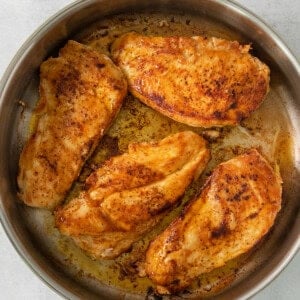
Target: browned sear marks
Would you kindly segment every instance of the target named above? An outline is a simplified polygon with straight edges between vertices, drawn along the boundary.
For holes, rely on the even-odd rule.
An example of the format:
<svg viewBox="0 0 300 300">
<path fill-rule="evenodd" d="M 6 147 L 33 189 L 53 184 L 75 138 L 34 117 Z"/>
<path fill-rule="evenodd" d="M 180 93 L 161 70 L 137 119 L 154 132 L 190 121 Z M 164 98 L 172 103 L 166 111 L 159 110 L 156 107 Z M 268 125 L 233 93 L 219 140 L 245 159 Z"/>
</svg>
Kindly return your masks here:
<svg viewBox="0 0 300 300">
<path fill-rule="evenodd" d="M 190 202 L 179 217 L 172 222 L 162 233 L 151 242 L 146 254 L 146 273 L 157 286 L 158 293 L 175 293 L 184 289 L 200 274 L 209 272 L 214 269 L 223 266 L 226 262 L 251 249 L 269 230 L 273 224 L 276 216 L 281 207 L 281 179 L 279 174 L 275 172 L 266 160 L 257 151 L 253 149 L 248 152 L 232 159 L 217 166 L 205 184 L 199 197 Z"/>
<path fill-rule="evenodd" d="M 200 36 L 188 37 L 160 37 L 146 36 L 135 33 L 126 33 L 119 38 L 112 44 L 112 56 L 117 65 L 121 67 L 127 77 L 130 91 L 140 100 L 159 112 L 179 122 L 198 127 L 206 127 L 232 125 L 238 124 L 241 120 L 249 116 L 251 112 L 258 108 L 269 90 L 269 68 L 258 59 L 249 54 L 250 45 L 241 45 L 236 41 L 229 41 L 213 37 L 209 38 Z"/>
<path fill-rule="evenodd" d="M 127 152 L 122 155 L 114 157 L 108 160 L 97 170 L 90 175 L 86 181 L 87 190 L 82 192 L 78 198 L 73 199 L 55 212 L 57 226 L 62 233 L 72 237 L 77 244 L 95 258 L 111 258 L 116 257 L 130 248 L 133 242 L 140 238 L 157 224 L 178 202 L 190 183 L 198 177 L 206 165 L 210 157 L 205 140 L 193 132 L 187 131 L 172 135 L 158 142 L 130 144 Z"/>
<path fill-rule="evenodd" d="M 59 51 L 59 58 L 50 58 L 42 63 L 40 70 L 40 99 L 33 113 L 36 120 L 36 128 L 23 150 L 19 162 L 18 186 L 20 190 L 19 196 L 27 205 L 36 207 L 53 208 L 64 199 L 74 180 L 76 180 L 86 160 L 93 151 L 118 111 L 127 92 L 127 83 L 122 73 L 112 62 L 109 58 L 88 47 L 74 41 L 70 41 Z"/>
</svg>

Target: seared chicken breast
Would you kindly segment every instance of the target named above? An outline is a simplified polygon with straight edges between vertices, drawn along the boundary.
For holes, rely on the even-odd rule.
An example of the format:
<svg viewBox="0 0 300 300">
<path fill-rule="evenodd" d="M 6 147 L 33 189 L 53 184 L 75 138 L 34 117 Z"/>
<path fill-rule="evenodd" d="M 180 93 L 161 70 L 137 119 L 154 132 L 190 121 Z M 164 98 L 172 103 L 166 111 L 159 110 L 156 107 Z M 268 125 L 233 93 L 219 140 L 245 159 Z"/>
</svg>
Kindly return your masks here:
<svg viewBox="0 0 300 300">
<path fill-rule="evenodd" d="M 157 286 L 158 293 L 172 293 L 180 291 L 189 285 L 195 277 L 224 265 L 227 261 L 236 257 L 252 248 L 269 230 L 272 226 L 276 216 L 281 207 L 281 180 L 280 175 L 273 171 L 268 162 L 255 150 L 251 150 L 247 153 L 236 157 L 218 166 L 207 181 L 199 197 L 193 200 L 184 210 L 180 216 L 176 219 L 156 238 L 151 243 L 146 254 L 146 273 Z"/>
<path fill-rule="evenodd" d="M 79 196 L 55 211 L 56 226 L 63 234 L 71 237 L 79 247 L 83 249 L 94 258 L 114 258 L 130 248 L 133 243 L 153 228 L 174 205 L 179 202 L 180 198 L 189 184 L 198 177 L 205 167 L 210 157 L 205 140 L 193 132 L 186 131 L 172 135 L 158 142 L 129 144 L 127 153 L 112 158 L 107 161 L 97 170 L 90 175 L 86 181 L 86 189 Z"/>
<path fill-rule="evenodd" d="M 19 196 L 27 205 L 36 207 L 53 208 L 62 201 L 74 181 L 78 176 L 83 165 L 99 141 L 119 110 L 127 90 L 126 80 L 120 71 L 107 56 L 103 55 L 88 47 L 74 41 L 70 41 L 60 50 L 58 58 L 50 58 L 41 65 L 40 74 L 40 99 L 33 113 L 33 117 L 36 121 L 36 125 L 20 156 L 18 178 Z"/>
<path fill-rule="evenodd" d="M 250 45 L 241 45 L 236 41 L 229 41 L 213 37 L 209 38 L 199 36 L 189 37 L 159 37 L 145 36 L 135 33 L 127 33 L 116 40 L 112 46 L 112 56 L 117 65 L 122 69 L 127 77 L 131 93 L 144 103 L 159 112 L 179 122 L 198 127 L 204 127 L 234 125 L 250 115 L 250 113 L 257 109 L 267 94 L 269 87 L 269 68 L 258 59 L 249 54 Z"/>
</svg>

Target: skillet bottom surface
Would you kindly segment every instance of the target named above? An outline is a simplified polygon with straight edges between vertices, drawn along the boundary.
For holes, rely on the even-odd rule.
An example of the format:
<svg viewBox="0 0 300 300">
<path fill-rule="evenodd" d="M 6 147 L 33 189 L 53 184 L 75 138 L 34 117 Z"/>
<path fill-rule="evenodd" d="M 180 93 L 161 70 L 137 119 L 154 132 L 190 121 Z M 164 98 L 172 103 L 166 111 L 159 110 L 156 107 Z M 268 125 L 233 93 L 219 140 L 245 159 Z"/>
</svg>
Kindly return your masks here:
<svg viewBox="0 0 300 300">
<path fill-rule="evenodd" d="M 21 206 L 20 211 L 35 242 L 59 268 L 96 292 L 100 283 L 116 288 L 123 294 L 134 295 L 138 298 L 152 292 L 154 286 L 149 279 L 138 277 L 138 269 L 150 240 L 163 230 L 180 211 L 185 203 L 195 195 L 216 165 L 252 147 L 258 148 L 273 165 L 278 164 L 283 180 L 283 207 L 277 218 L 274 228 L 253 250 L 229 262 L 223 267 L 198 277 L 189 288 L 180 295 L 189 298 L 215 295 L 234 285 L 265 263 L 272 254 L 271 250 L 281 243 L 288 225 L 286 221 L 288 216 L 292 214 L 288 201 L 292 200 L 292 179 L 294 160 L 292 153 L 293 143 L 291 128 L 283 100 L 288 96 L 282 75 L 271 65 L 271 89 L 262 106 L 239 126 L 208 129 L 194 128 L 174 121 L 158 113 L 141 103 L 131 95 L 128 95 L 117 117 L 83 170 L 81 175 L 68 196 L 67 201 L 79 193 L 85 179 L 95 166 L 111 156 L 122 153 L 126 150 L 129 143 L 161 139 L 172 133 L 187 130 L 193 130 L 209 140 L 212 153 L 212 159 L 201 177 L 187 190 L 180 206 L 170 213 L 161 224 L 142 239 L 133 245 L 131 252 L 125 253 L 115 260 L 105 260 L 93 261 L 69 239 L 62 236 L 54 226 L 52 214 L 48 211 Z M 109 55 L 109 48 L 113 40 L 125 32 L 135 31 L 148 35 L 199 35 L 214 36 L 239 41 L 243 43 L 251 42 L 235 31 L 214 20 L 183 14 L 140 13 L 127 15 L 123 14 L 103 19 L 80 32 L 71 38 L 92 46 Z M 34 104 L 24 111 L 20 140 L 25 140 L 28 135 L 28 128 L 33 128 L 34 120 L 29 121 Z M 38 98 L 38 77 L 34 77 L 22 97 L 33 104 Z M 254 54 L 264 61 L 263 54 Z"/>
</svg>

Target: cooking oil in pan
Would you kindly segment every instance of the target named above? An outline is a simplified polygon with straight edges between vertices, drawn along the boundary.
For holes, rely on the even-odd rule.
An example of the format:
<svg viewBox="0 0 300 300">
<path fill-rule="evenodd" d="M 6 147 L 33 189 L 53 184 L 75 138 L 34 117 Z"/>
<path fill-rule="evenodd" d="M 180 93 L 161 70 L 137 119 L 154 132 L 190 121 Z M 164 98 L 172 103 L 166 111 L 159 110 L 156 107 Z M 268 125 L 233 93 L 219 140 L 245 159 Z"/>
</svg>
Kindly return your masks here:
<svg viewBox="0 0 300 300">
<path fill-rule="evenodd" d="M 31 220 L 35 233 L 43 243 L 49 245 L 48 250 L 58 263 L 64 265 L 78 280 L 95 279 L 105 284 L 113 286 L 125 292 L 145 294 L 152 285 L 151 281 L 145 277 L 139 277 L 138 272 L 143 263 L 145 251 L 150 241 L 169 224 L 180 211 L 185 203 L 196 195 L 203 183 L 216 165 L 239 154 L 252 147 L 258 148 L 263 155 L 274 165 L 278 164 L 283 178 L 287 178 L 293 165 L 292 146 L 289 124 L 277 85 L 271 82 L 271 90 L 260 108 L 239 126 L 213 129 L 204 129 L 192 127 L 178 123 L 162 115 L 141 103 L 131 95 L 128 95 L 119 114 L 94 153 L 85 166 L 79 179 L 70 193 L 67 200 L 71 199 L 79 193 L 85 179 L 91 171 L 109 157 L 125 152 L 129 143 L 161 139 L 173 133 L 186 130 L 191 130 L 207 138 L 210 142 L 212 158 L 204 173 L 186 192 L 179 207 L 169 213 L 160 225 L 149 233 L 142 239 L 134 244 L 130 252 L 124 254 L 114 260 L 92 260 L 69 239 L 60 235 L 54 227 L 53 218 L 50 212 L 27 208 L 26 213 Z M 114 39 L 124 33 L 132 31 L 153 35 L 198 35 L 215 36 L 245 42 L 242 36 L 232 31 L 220 24 L 207 19 L 201 19 L 191 16 L 181 15 L 148 14 L 120 15 L 104 19 L 76 35 L 74 39 L 94 47 L 103 53 L 109 54 L 109 48 Z M 228 287 L 235 279 L 241 268 L 250 258 L 253 253 L 249 252 L 229 262 L 225 266 L 199 276 L 184 293 L 202 296 L 207 296 L 215 294 Z M 33 122 L 30 127 L 35 128 Z"/>
</svg>

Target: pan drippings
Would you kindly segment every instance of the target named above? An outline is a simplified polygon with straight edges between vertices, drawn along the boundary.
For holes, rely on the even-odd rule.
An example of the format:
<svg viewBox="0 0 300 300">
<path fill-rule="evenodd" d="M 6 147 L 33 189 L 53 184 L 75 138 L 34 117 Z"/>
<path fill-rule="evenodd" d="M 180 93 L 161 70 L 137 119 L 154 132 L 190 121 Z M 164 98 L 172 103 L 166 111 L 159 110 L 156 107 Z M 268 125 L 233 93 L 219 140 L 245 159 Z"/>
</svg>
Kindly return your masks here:
<svg viewBox="0 0 300 300">
<path fill-rule="evenodd" d="M 203 136 L 210 141 L 212 158 L 204 173 L 186 192 L 179 206 L 166 217 L 161 224 L 142 239 L 134 244 L 130 252 L 124 254 L 114 260 L 104 260 L 94 261 L 73 244 L 67 237 L 62 237 L 54 227 L 53 218 L 51 213 L 40 210 L 25 209 L 25 214 L 30 218 L 38 238 L 44 245 L 49 245 L 48 250 L 56 261 L 80 280 L 92 285 L 95 279 L 103 283 L 129 293 L 145 294 L 151 290 L 152 284 L 146 277 L 140 277 L 144 258 L 144 253 L 151 239 L 161 232 L 180 211 L 186 202 L 198 193 L 203 183 L 217 164 L 243 152 L 249 148 L 257 148 L 273 165 L 278 164 L 284 182 L 283 189 L 289 189 L 289 182 L 285 180 L 292 169 L 293 163 L 291 130 L 281 98 L 280 83 L 280 77 L 271 69 L 271 89 L 266 99 L 258 110 L 254 113 L 239 126 L 207 129 L 196 128 L 175 122 L 144 105 L 132 96 L 128 95 L 119 114 L 97 148 L 95 153 L 86 165 L 80 177 L 69 194 L 68 200 L 78 194 L 88 174 L 110 156 L 122 153 L 126 150 L 129 143 L 162 139 L 171 134 L 185 130 L 191 130 Z M 92 25 L 72 38 L 80 42 L 91 45 L 100 51 L 108 55 L 110 46 L 114 39 L 124 33 L 134 31 L 148 35 L 181 35 L 188 36 L 197 35 L 214 36 L 238 41 L 242 43 L 251 42 L 244 39 L 240 34 L 229 29 L 222 24 L 198 17 L 185 15 L 168 15 L 152 13 L 144 14 L 119 15 L 104 19 Z M 206 274 L 201 275 L 183 294 L 188 297 L 192 294 L 203 296 L 215 294 L 230 286 L 242 276 L 243 270 L 252 271 L 259 264 L 250 260 L 259 246 L 251 251 L 229 262 L 223 267 Z"/>
</svg>

